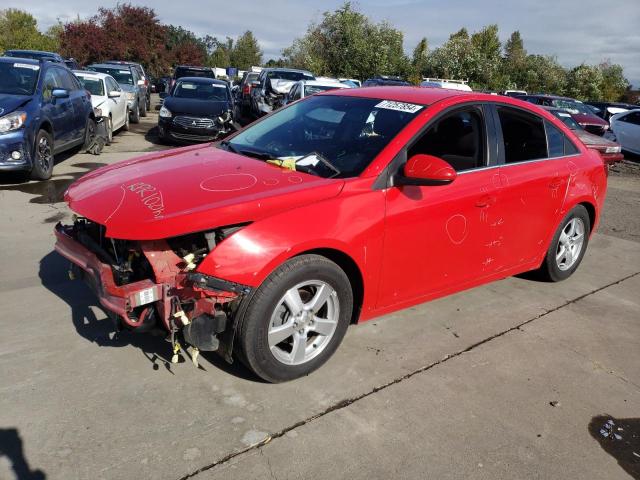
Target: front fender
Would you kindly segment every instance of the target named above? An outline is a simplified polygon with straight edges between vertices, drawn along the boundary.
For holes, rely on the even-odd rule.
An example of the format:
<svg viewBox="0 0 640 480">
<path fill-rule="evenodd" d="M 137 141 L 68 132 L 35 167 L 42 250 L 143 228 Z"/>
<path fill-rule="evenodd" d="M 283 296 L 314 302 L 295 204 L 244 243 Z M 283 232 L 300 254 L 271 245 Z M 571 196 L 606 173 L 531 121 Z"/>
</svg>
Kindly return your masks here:
<svg viewBox="0 0 640 480">
<path fill-rule="evenodd" d="M 280 265 L 295 256 L 311 250 L 326 249 L 336 250 L 350 257 L 361 271 L 364 289 L 364 304 L 369 305 L 369 301 L 375 298 L 381 262 L 384 228 L 384 191 L 367 188 L 360 191 L 349 191 L 330 199 L 277 214 L 249 225 L 223 241 L 202 261 L 197 270 L 201 273 L 256 288 Z"/>
</svg>

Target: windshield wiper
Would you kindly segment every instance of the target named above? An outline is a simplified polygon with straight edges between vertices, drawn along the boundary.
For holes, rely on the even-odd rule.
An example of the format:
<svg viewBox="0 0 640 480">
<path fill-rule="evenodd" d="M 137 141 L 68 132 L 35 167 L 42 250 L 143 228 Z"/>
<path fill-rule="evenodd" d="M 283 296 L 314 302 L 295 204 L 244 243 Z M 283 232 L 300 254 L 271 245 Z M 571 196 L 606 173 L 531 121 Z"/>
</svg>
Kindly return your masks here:
<svg viewBox="0 0 640 480">
<path fill-rule="evenodd" d="M 341 174 L 341 171 L 334 165 L 325 157 L 318 152 L 314 151 L 296 160 L 296 167 L 300 166 L 309 167 L 314 167 L 317 165 L 308 164 L 310 165 L 298 165 L 301 161 L 305 159 L 310 157 L 314 157 L 324 164 L 327 167 L 335 173 L 326 178 L 333 178 Z"/>
<path fill-rule="evenodd" d="M 230 142 L 226 140 L 225 140 L 221 142 L 220 141 L 220 146 L 222 146 L 226 148 L 227 150 L 237 154 L 241 153 L 233 146 L 232 146 Z"/>
</svg>

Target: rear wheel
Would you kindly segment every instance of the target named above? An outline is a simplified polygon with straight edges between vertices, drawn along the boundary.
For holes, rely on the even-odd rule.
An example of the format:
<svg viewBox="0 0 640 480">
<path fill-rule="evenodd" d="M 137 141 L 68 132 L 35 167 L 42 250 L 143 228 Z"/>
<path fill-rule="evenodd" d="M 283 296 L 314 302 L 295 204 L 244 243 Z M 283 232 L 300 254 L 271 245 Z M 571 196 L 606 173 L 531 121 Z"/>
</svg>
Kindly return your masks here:
<svg viewBox="0 0 640 480">
<path fill-rule="evenodd" d="M 40 130 L 36 136 L 34 149 L 33 166 L 31 172 L 31 178 L 35 180 L 48 180 L 52 175 L 54 163 L 54 146 L 52 137 L 46 130 Z"/>
<path fill-rule="evenodd" d="M 584 206 L 577 204 L 564 218 L 555 234 L 539 272 L 545 280 L 556 282 L 569 278 L 578 267 L 586 251 L 591 226 L 589 214 Z"/>
<path fill-rule="evenodd" d="M 125 122 L 121 129 L 124 131 L 129 131 L 130 129 L 130 112 L 128 108 L 126 110 L 125 118 Z"/>
<path fill-rule="evenodd" d="M 304 255 L 289 260 L 272 273 L 254 293 L 238 331 L 238 344 L 243 362 L 261 378 L 270 382 L 280 382 L 294 379 L 308 374 L 326 362 L 337 349 L 345 334 L 350 321 L 353 307 L 353 295 L 348 277 L 340 267 L 326 258 L 318 255 Z"/>
<path fill-rule="evenodd" d="M 136 104 L 133 110 L 130 114 L 130 121 L 135 124 L 139 123 L 140 121 L 140 109 L 138 104 Z"/>
</svg>

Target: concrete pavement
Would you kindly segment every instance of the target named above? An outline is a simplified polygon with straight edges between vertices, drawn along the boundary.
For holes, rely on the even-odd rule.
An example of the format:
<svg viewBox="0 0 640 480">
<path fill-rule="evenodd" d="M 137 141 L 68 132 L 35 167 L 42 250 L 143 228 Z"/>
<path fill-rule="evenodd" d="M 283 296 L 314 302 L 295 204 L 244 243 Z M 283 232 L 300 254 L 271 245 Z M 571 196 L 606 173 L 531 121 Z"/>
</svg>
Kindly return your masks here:
<svg viewBox="0 0 640 480">
<path fill-rule="evenodd" d="M 0 326 L 0 479 L 22 478 L 39 472 L 50 479 L 224 478 L 629 478 L 628 473 L 588 430 L 592 419 L 606 413 L 618 419 L 640 418 L 640 242 L 596 234 L 577 274 L 561 284 L 546 284 L 514 277 L 351 327 L 337 354 L 321 369 L 305 379 L 277 386 L 260 383 L 239 365 L 229 366 L 214 355 L 205 356 L 202 371 L 186 363 L 171 366 L 169 344 L 159 337 L 127 334 L 111 337 L 111 325 L 86 287 L 67 278 L 65 262 L 52 251 L 54 222 L 70 217 L 55 188 L 44 194 L 25 184 L 0 186 L 0 243 L 0 301 L 3 311 Z M 159 147 L 133 132 L 99 156 L 75 155 L 56 167 L 56 186 L 90 168 L 90 163 L 108 163 Z M 640 180 L 611 178 L 611 183 L 638 197 Z"/>
</svg>

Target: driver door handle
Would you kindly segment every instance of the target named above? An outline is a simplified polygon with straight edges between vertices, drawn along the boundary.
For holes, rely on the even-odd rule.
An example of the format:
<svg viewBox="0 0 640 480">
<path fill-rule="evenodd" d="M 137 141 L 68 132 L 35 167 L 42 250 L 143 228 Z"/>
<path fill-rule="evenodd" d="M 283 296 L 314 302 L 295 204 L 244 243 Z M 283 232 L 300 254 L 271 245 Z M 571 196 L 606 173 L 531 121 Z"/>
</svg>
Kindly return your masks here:
<svg viewBox="0 0 640 480">
<path fill-rule="evenodd" d="M 496 200 L 496 197 L 492 195 L 485 195 L 476 201 L 475 206 L 479 208 L 486 208 L 494 204 Z"/>
</svg>

